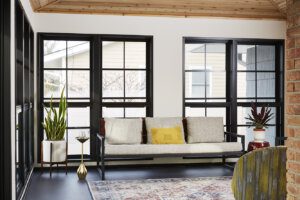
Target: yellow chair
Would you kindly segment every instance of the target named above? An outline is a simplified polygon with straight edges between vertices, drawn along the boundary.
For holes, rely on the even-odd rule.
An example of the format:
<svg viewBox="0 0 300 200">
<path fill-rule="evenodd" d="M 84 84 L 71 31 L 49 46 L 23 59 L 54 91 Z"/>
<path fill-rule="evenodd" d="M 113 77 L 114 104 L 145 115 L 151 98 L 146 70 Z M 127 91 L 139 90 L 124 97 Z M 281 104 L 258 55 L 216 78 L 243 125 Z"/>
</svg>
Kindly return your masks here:
<svg viewBox="0 0 300 200">
<path fill-rule="evenodd" d="M 282 147 L 272 147 L 259 149 L 246 154 L 239 159 L 235 166 L 232 182 L 232 189 L 234 196 L 236 200 L 281 200 L 286 199 L 286 147 L 280 146 Z"/>
</svg>

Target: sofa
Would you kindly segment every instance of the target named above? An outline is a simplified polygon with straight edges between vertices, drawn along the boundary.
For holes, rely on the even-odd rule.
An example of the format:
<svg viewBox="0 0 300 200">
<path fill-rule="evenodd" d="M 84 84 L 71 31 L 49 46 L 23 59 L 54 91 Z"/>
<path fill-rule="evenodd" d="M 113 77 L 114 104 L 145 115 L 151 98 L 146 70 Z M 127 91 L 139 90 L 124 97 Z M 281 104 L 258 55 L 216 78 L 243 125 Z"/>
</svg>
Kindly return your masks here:
<svg viewBox="0 0 300 200">
<path fill-rule="evenodd" d="M 105 161 L 109 159 L 150 158 L 168 157 L 197 158 L 221 158 L 224 165 L 227 158 L 234 158 L 239 157 L 245 153 L 245 139 L 243 135 L 239 135 L 234 133 L 224 132 L 223 118 L 217 117 L 189 117 L 185 118 L 177 117 L 166 117 L 164 118 L 138 118 L 132 119 L 108 118 L 100 119 L 100 129 L 97 137 L 99 140 L 98 144 L 99 156 L 97 156 L 97 166 L 102 176 L 102 180 L 105 180 Z"/>
</svg>

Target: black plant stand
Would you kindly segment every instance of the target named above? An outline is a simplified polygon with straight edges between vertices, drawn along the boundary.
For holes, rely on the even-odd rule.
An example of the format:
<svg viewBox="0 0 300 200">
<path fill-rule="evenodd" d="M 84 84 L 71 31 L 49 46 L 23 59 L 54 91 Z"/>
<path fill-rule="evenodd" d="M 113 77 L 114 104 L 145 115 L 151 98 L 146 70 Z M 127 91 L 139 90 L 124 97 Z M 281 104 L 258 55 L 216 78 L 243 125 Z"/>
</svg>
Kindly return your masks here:
<svg viewBox="0 0 300 200">
<path fill-rule="evenodd" d="M 42 173 L 44 170 L 44 164 L 49 164 L 50 166 L 50 178 L 52 178 L 52 166 L 56 164 L 57 167 L 57 169 L 59 164 L 64 164 L 65 166 L 65 172 L 67 175 L 68 169 L 67 152 L 68 147 L 68 143 L 66 143 L 66 160 L 62 162 L 52 162 L 52 155 L 53 149 L 53 145 L 54 144 L 50 143 L 50 162 L 44 162 L 43 159 L 43 143 L 41 143 L 41 163 Z"/>
</svg>

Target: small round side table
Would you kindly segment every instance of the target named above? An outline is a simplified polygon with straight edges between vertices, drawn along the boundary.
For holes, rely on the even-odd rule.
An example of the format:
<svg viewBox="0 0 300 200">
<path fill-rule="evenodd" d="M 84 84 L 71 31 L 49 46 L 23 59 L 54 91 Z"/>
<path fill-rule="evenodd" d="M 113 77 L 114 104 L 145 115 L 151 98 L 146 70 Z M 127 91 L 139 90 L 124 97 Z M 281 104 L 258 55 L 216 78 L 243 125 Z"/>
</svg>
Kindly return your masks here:
<svg viewBox="0 0 300 200">
<path fill-rule="evenodd" d="M 254 150 L 260 148 L 270 147 L 270 143 L 267 141 L 262 142 L 258 142 L 252 141 L 253 142 L 249 142 L 247 151 L 249 152 Z"/>
<path fill-rule="evenodd" d="M 81 137 L 76 137 L 76 138 L 82 145 L 81 163 L 80 164 L 77 170 L 77 174 L 79 179 L 82 180 L 84 180 L 87 174 L 87 170 L 84 164 L 83 159 L 83 144 L 90 138 L 83 136 L 79 136 Z"/>
</svg>

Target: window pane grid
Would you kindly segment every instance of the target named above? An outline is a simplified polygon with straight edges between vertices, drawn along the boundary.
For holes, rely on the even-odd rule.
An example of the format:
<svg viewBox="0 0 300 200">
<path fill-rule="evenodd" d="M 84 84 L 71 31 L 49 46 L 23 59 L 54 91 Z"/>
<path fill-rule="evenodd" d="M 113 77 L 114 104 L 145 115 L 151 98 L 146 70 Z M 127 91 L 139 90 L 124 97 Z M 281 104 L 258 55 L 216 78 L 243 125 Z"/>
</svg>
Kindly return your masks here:
<svg viewBox="0 0 300 200">
<path fill-rule="evenodd" d="M 224 118 L 224 124 L 226 124 L 226 105 L 224 108 L 224 103 L 226 104 L 226 78 L 225 45 L 224 43 L 190 43 L 185 45 L 185 67 L 184 65 L 185 79 L 185 116 L 220 116 Z"/>
<path fill-rule="evenodd" d="M 135 111 L 137 117 L 146 117 L 146 108 L 150 105 L 148 101 L 146 83 L 147 85 L 146 48 L 146 42 L 111 41 L 102 41 L 102 54 L 103 58 L 102 63 L 102 96 L 100 100 L 102 108 L 102 117 L 133 117 Z M 141 109 L 145 109 L 142 113 Z"/>
<path fill-rule="evenodd" d="M 90 41 L 58 41 L 44 40 L 44 63 L 43 67 L 44 77 L 44 96 L 42 100 L 44 105 L 48 106 L 52 96 L 54 101 L 53 105 L 57 107 L 60 97 L 60 93 L 64 87 L 65 95 L 68 105 L 68 109 L 66 115 L 67 124 L 66 137 L 68 144 L 68 154 L 70 155 L 81 154 L 76 150 L 80 144 L 75 138 L 75 135 L 79 136 L 83 133 L 88 136 L 90 129 L 90 92 Z M 85 151 L 86 155 L 90 153 L 89 144 L 86 144 L 87 148 Z M 45 52 L 45 50 L 51 52 L 49 53 Z"/>
</svg>

